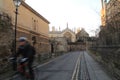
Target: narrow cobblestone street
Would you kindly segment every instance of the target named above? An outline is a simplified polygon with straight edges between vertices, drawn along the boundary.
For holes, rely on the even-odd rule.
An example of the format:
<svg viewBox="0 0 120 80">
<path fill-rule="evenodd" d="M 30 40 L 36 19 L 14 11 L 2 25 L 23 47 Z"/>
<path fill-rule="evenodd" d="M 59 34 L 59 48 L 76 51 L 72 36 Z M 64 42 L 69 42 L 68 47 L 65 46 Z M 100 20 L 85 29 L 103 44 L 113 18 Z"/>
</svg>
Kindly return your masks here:
<svg viewBox="0 0 120 80">
<path fill-rule="evenodd" d="M 71 52 L 54 59 L 44 64 L 37 66 L 35 70 L 36 78 L 36 80 L 112 80 L 104 71 L 100 65 L 90 56 L 88 54 L 86 51 L 84 51 L 79 52 Z M 13 77 L 12 80 L 23 80 L 17 75 Z M 78 65 L 78 68 L 75 66 Z"/>
</svg>

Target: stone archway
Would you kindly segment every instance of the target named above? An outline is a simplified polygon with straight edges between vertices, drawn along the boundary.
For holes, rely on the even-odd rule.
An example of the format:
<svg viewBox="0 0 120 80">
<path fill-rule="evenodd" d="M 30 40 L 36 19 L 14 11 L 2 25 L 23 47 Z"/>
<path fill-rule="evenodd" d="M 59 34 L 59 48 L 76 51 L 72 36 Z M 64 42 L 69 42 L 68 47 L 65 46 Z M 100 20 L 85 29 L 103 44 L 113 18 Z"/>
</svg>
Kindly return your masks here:
<svg viewBox="0 0 120 80">
<path fill-rule="evenodd" d="M 72 40 L 72 34 L 68 32 L 66 32 L 65 34 L 64 32 L 64 36 L 67 40 L 67 42 L 71 42 Z"/>
</svg>

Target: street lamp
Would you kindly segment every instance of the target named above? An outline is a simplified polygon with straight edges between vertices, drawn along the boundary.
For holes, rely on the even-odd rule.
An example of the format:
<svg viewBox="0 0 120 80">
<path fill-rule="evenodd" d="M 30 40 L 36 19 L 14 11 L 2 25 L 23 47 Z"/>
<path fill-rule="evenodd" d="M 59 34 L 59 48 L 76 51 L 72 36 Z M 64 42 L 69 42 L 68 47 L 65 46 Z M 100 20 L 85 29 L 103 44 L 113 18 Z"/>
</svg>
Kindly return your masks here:
<svg viewBox="0 0 120 80">
<path fill-rule="evenodd" d="M 14 45 L 15 49 L 14 53 L 16 53 L 16 38 L 17 32 L 16 34 L 17 30 L 17 18 L 18 12 L 18 8 L 20 5 L 22 1 L 23 0 L 13 0 L 14 4 L 16 8 L 15 15 L 15 37 L 14 41 L 15 41 Z"/>
</svg>

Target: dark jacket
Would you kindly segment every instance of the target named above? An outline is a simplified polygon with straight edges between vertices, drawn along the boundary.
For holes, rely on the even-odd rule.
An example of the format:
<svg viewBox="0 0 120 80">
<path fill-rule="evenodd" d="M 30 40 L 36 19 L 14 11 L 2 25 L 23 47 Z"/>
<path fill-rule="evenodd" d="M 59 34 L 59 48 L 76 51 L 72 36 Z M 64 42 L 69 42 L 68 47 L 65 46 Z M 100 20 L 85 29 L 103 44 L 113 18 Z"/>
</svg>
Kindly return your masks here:
<svg viewBox="0 0 120 80">
<path fill-rule="evenodd" d="M 35 54 L 36 54 L 35 50 L 36 49 L 29 44 L 27 44 L 23 46 L 19 46 L 17 53 L 13 56 L 17 58 L 20 54 L 23 58 L 28 58 L 29 61 L 33 61 Z"/>
</svg>

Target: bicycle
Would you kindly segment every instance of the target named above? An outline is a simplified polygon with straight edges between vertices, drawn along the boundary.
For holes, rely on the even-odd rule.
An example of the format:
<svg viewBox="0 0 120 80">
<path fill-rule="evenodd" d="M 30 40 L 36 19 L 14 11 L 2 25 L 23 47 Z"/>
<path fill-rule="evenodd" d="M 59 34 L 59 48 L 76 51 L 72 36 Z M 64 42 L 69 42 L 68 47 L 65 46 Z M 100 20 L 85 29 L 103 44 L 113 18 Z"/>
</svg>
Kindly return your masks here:
<svg viewBox="0 0 120 80">
<path fill-rule="evenodd" d="M 30 80 L 31 78 L 30 74 L 29 74 L 27 65 L 28 61 L 28 58 L 21 58 L 17 61 L 16 62 L 15 58 L 10 58 L 10 62 L 15 63 L 19 62 L 18 63 L 17 71 L 10 80 L 17 80 L 15 78 L 21 78 L 21 80 Z M 20 75 L 16 77 L 14 77 L 16 73 L 16 75 Z"/>
</svg>

